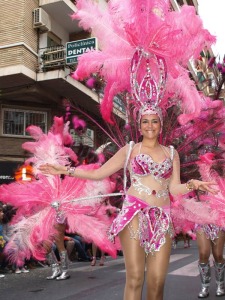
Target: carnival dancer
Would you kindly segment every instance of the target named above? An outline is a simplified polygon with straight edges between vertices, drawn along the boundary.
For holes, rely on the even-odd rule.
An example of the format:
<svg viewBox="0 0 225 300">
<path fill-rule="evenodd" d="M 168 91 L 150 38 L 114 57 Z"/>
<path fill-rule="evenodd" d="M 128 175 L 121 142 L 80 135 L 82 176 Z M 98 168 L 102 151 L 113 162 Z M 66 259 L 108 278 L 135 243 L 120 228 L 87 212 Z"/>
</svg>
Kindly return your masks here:
<svg viewBox="0 0 225 300">
<path fill-rule="evenodd" d="M 218 225 L 214 223 L 215 224 L 196 224 L 195 229 L 197 240 L 199 255 L 199 259 L 198 266 L 200 274 L 201 284 L 201 290 L 198 295 L 198 298 L 205 298 L 209 296 L 211 276 L 210 256 L 211 251 L 214 259 L 213 263 L 215 271 L 216 287 L 216 291 L 215 295 L 218 297 L 225 295 L 225 286 L 224 282 L 225 270 L 225 260 L 223 256 L 223 252 L 225 243 L 225 228 Z M 224 181 L 218 174 L 219 170 L 221 170 L 221 165 L 224 165 L 224 161 L 218 160 L 215 159 L 215 154 L 211 153 L 208 153 L 202 156 L 198 162 L 199 170 L 202 176 L 202 178 L 212 180 L 218 182 L 219 190 L 218 194 L 216 196 L 217 200 L 212 197 L 212 202 L 214 202 L 214 206 L 218 205 L 218 200 L 223 198 L 223 189 L 221 185 L 222 181 Z M 221 200 L 219 204 L 221 208 Z"/>
<path fill-rule="evenodd" d="M 204 182 L 197 180 L 193 180 L 189 181 L 185 184 L 181 184 L 179 177 L 180 173 L 179 156 L 172 146 L 169 148 L 161 145 L 158 141 L 159 134 L 162 128 L 162 115 L 159 107 L 154 107 L 147 104 L 142 109 L 139 116 L 140 124 L 140 130 L 143 137 L 142 142 L 134 145 L 123 147 L 110 159 L 100 168 L 91 172 L 76 168 L 69 168 L 58 165 L 46 164 L 39 167 L 40 171 L 47 175 L 58 175 L 62 174 L 82 178 L 87 178 L 93 180 L 100 180 L 111 175 L 124 167 L 127 160 L 129 160 L 128 165 L 131 177 L 131 185 L 127 192 L 121 212 L 112 225 L 110 232 L 110 237 L 112 238 L 119 234 L 120 239 L 124 253 L 127 276 L 124 299 L 141 299 L 141 292 L 144 279 L 145 261 L 147 268 L 147 295 L 148 299 L 163 299 L 163 288 L 169 261 L 173 231 L 170 215 L 170 203 L 169 192 L 173 194 L 184 194 L 191 190 L 197 189 L 214 193 L 218 191 L 212 187 L 213 182 Z"/>
<path fill-rule="evenodd" d="M 85 29 L 92 28 L 92 34 L 100 39 L 101 51 L 89 51 L 80 57 L 77 69 L 73 76 L 76 79 L 83 80 L 93 73 L 98 73 L 105 81 L 104 97 L 101 103 L 101 111 L 104 119 L 113 124 L 112 108 L 114 95 L 125 92 L 132 92 L 125 97 L 125 106 L 132 125 L 137 121 L 137 127 L 143 138 L 141 143 L 131 143 L 123 147 L 99 169 L 91 172 L 77 168 L 73 169 L 54 164 L 44 164 L 38 169 L 47 175 L 56 175 L 63 174 L 78 178 L 86 178 L 94 180 L 101 180 L 124 168 L 124 190 L 125 198 L 121 212 L 112 224 L 109 234 L 111 239 L 119 235 L 123 250 L 126 268 L 126 284 L 124 294 L 124 300 L 136 300 L 141 299 L 146 264 L 147 298 L 153 300 L 163 300 L 163 290 L 169 261 L 173 228 L 170 216 L 170 200 L 169 193 L 176 194 L 183 194 L 196 189 L 217 194 L 217 189 L 212 186 L 214 182 L 201 181 L 192 179 L 185 184 L 180 183 L 180 167 L 179 156 L 173 147 L 166 147 L 159 143 L 159 137 L 163 127 L 163 113 L 179 99 L 179 107 L 185 113 L 182 120 L 186 122 L 199 115 L 202 105 L 202 99 L 191 81 L 185 68 L 191 56 L 197 56 L 202 49 L 216 40 L 208 32 L 202 28 L 202 22 L 191 7 L 183 6 L 179 12 L 170 12 L 170 2 L 150 0 L 145 1 L 127 0 L 123 1 L 113 0 L 104 7 L 91 1 L 80 0 L 77 5 L 78 11 L 73 17 L 80 20 L 80 25 Z M 127 191 L 126 184 L 126 173 L 127 167 L 130 172 L 131 184 Z M 190 27 L 190 17 L 193 21 Z"/>
</svg>

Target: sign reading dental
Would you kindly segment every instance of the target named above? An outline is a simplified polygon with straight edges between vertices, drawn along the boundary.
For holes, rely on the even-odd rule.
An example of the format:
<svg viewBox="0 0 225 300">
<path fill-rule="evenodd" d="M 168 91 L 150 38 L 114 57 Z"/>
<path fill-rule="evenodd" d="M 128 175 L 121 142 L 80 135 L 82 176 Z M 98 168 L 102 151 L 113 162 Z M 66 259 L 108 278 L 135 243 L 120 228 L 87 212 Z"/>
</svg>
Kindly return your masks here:
<svg viewBox="0 0 225 300">
<path fill-rule="evenodd" d="M 69 42 L 66 45 L 66 63 L 68 64 L 72 64 L 77 63 L 77 60 L 79 56 L 86 52 L 97 49 L 97 40 L 94 36 L 93 38 L 91 38 Z"/>
</svg>

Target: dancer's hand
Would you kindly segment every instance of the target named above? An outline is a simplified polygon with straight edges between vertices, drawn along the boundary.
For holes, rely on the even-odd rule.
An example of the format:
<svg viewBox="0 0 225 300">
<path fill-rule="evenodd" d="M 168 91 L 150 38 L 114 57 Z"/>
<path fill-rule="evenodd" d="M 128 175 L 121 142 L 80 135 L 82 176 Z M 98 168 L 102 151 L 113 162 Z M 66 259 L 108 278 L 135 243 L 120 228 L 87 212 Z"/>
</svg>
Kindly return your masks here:
<svg viewBox="0 0 225 300">
<path fill-rule="evenodd" d="M 42 165 L 38 168 L 43 174 L 50 175 L 55 175 L 66 174 L 67 170 L 67 168 L 65 166 L 49 164 L 48 163 L 43 165 Z"/>
<path fill-rule="evenodd" d="M 207 182 L 193 179 L 192 182 L 194 189 L 195 190 L 197 190 L 205 192 L 209 192 L 213 194 L 217 194 L 219 191 L 218 189 L 211 187 L 214 185 L 216 185 L 216 183 L 212 181 L 211 182 Z"/>
</svg>

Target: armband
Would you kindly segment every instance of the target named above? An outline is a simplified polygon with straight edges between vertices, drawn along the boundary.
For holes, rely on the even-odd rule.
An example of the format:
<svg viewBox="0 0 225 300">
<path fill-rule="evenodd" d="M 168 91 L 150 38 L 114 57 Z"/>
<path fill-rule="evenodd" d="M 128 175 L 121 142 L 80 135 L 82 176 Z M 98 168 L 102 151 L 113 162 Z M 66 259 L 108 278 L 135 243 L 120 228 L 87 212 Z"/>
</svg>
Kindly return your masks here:
<svg viewBox="0 0 225 300">
<path fill-rule="evenodd" d="M 77 167 L 67 167 L 67 170 L 68 176 L 74 176 L 74 175 L 76 168 Z"/>
</svg>

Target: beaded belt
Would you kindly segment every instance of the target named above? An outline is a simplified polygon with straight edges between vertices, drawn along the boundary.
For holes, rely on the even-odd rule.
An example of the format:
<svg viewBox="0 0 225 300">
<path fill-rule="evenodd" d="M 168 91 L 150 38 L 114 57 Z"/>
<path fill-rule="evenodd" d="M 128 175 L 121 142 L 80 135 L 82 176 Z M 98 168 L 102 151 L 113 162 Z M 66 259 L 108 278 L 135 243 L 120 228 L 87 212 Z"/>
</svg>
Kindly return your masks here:
<svg viewBox="0 0 225 300">
<path fill-rule="evenodd" d="M 141 194 L 141 192 L 144 192 L 148 194 L 149 195 L 153 195 L 157 197 L 158 198 L 163 197 L 167 197 L 169 194 L 168 189 L 163 190 L 159 190 L 157 191 L 148 187 L 147 187 L 140 182 L 140 177 L 133 175 L 132 178 L 131 183 L 135 190 L 138 191 L 139 194 Z"/>
</svg>

